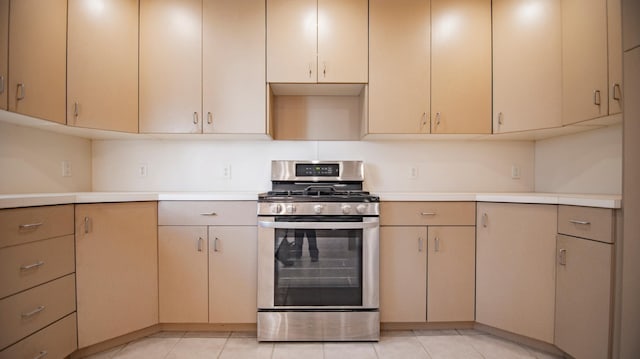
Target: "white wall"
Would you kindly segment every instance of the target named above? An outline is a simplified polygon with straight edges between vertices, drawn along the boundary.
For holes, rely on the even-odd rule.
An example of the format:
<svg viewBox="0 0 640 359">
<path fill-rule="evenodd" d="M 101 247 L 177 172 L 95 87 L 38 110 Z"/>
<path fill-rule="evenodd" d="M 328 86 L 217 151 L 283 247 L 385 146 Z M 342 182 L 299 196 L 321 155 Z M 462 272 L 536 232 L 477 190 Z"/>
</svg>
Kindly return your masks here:
<svg viewBox="0 0 640 359">
<path fill-rule="evenodd" d="M 536 192 L 572 193 L 621 194 L 622 179 L 622 125 L 617 125 L 596 130 L 539 141 L 535 145 L 535 188 Z"/>
<path fill-rule="evenodd" d="M 131 141 L 111 140 L 95 140 L 93 144 L 93 191 L 264 191 L 270 188 L 270 160 L 275 159 L 357 159 L 365 161 L 366 189 L 377 192 L 415 192 L 419 191 L 438 192 L 525 192 L 534 190 L 534 142 L 452 141 L 335 141 L 212 141 L 142 140 Z M 521 179 L 511 179 L 511 167 L 514 163 L 521 168 Z M 418 167 L 418 179 L 409 179 L 410 167 Z M 224 168 L 227 164 L 231 166 L 231 179 L 224 179 Z M 147 166 L 147 176 L 140 176 L 137 171 L 142 164 Z"/>
<path fill-rule="evenodd" d="M 31 128 L 0 122 L 0 194 L 59 192 L 78 192 L 91 190 L 91 141 L 86 139 L 63 135 Z M 71 163 L 71 177 L 63 177 L 61 163 L 64 159 Z"/>
</svg>

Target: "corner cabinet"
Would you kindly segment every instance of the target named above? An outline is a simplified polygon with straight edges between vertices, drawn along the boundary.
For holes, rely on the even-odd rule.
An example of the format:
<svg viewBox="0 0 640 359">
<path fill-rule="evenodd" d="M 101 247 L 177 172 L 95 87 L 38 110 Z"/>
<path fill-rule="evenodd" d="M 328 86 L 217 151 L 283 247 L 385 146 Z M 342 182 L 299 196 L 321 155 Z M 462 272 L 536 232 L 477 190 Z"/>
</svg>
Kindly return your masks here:
<svg viewBox="0 0 640 359">
<path fill-rule="evenodd" d="M 267 82 L 284 83 L 367 83 L 368 77 L 368 0 L 267 0 Z"/>
<path fill-rule="evenodd" d="M 555 286 L 555 253 L 557 226 L 557 205 L 496 203 L 477 203 L 477 229 L 476 322 L 552 344 L 554 337 Z"/>
<path fill-rule="evenodd" d="M 67 124 L 72 126 L 137 133 L 138 129 L 138 0 L 123 0 L 99 2 L 88 0 L 68 0 L 67 84 Z"/>
<path fill-rule="evenodd" d="M 475 268 L 475 207 L 473 202 L 381 202 L 380 252 L 380 305 L 381 321 L 386 323 L 413 322 L 474 322 Z"/>
<path fill-rule="evenodd" d="M 67 0 L 42 1 L 38 0 L 11 1 L 9 13 L 9 82 L 7 88 L 10 94 L 8 107 L 10 111 L 63 124 L 66 124 L 66 45 L 67 23 Z"/>
<path fill-rule="evenodd" d="M 232 1 L 204 0 L 168 0 L 164 1 L 142 0 L 140 7 L 140 133 L 207 133 L 266 134 L 265 37 L 265 5 L 263 1 L 252 0 Z"/>
<path fill-rule="evenodd" d="M 78 346 L 82 348 L 138 330 L 154 325 L 158 323 L 158 260 L 157 227 L 157 202 L 130 202 L 119 203 L 79 204 L 75 206 L 75 224 L 78 334 Z"/>
</svg>

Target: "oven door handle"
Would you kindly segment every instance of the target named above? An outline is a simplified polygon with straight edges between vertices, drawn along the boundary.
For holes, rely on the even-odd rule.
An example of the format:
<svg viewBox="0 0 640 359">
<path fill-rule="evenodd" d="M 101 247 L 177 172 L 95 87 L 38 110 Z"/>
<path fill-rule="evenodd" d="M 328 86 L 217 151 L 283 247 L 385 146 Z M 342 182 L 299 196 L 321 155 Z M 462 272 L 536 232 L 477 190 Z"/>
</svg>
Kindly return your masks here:
<svg viewBox="0 0 640 359">
<path fill-rule="evenodd" d="M 284 229 L 361 229 L 378 227 L 379 223 L 377 222 L 285 222 L 263 221 L 258 221 L 258 226 L 265 228 Z"/>
</svg>

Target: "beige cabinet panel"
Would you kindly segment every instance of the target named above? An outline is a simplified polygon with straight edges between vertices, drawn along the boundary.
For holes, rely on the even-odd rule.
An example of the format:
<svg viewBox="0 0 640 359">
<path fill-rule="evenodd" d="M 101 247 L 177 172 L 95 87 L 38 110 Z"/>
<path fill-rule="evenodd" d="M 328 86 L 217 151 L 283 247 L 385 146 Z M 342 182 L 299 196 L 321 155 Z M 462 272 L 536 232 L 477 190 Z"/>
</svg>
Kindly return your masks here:
<svg viewBox="0 0 640 359">
<path fill-rule="evenodd" d="M 26 207 L 25 208 L 5 209 L 0 210 L 0 232 L 2 235 L 0 238 L 0 248 L 13 245 L 22 244 L 39 240 L 49 238 L 72 234 L 74 233 L 74 205 L 56 205 L 54 206 Z"/>
<path fill-rule="evenodd" d="M 207 248 L 207 228 L 203 226 L 159 226 L 158 232 L 159 322 L 164 323 L 208 323 L 208 271 Z"/>
<path fill-rule="evenodd" d="M 126 203 L 76 204 L 76 265 L 77 287 L 78 343 L 81 348 L 150 326 L 158 323 L 158 259 L 157 236 L 157 202 L 131 202 Z"/>
<path fill-rule="evenodd" d="M 45 352 L 43 357 L 56 358 L 65 358 L 77 349 L 76 313 L 72 314 L 60 320 L 40 331 L 1 351 L 0 352 L 0 359 L 30 359 L 37 358 Z"/>
<path fill-rule="evenodd" d="M 317 81 L 317 0 L 267 0 L 267 82 L 286 82 L 297 83 Z"/>
<path fill-rule="evenodd" d="M 406 202 L 392 202 L 384 201 L 380 203 L 380 221 L 381 225 L 475 225 L 475 220 L 476 207 L 475 202 L 420 202 L 416 201 Z"/>
<path fill-rule="evenodd" d="M 60 123 L 66 123 L 66 46 L 67 24 L 67 0 L 21 0 L 11 1 L 10 12 L 9 45 L 9 94 L 9 110 L 15 112 Z"/>
<path fill-rule="evenodd" d="M 496 0 L 492 1 L 493 35 L 493 133 L 500 133 L 556 127 L 561 126 L 562 114 L 562 36 L 561 1 L 555 0 Z"/>
<path fill-rule="evenodd" d="M 429 133 L 430 77 L 430 0 L 403 0 L 399 1 L 377 0 L 369 0 L 369 102 L 368 133 Z"/>
<path fill-rule="evenodd" d="M 8 63 L 9 17 L 9 0 L 0 0 L 0 109 L 7 110 L 8 100 Z"/>
<path fill-rule="evenodd" d="M 139 120 L 141 133 L 202 133 L 202 0 L 140 0 L 140 13 L 139 92 Z"/>
<path fill-rule="evenodd" d="M 426 306 L 427 286 L 427 227 L 419 227 L 381 226 L 380 232 L 380 322 L 423 322 L 427 320 Z"/>
<path fill-rule="evenodd" d="M 555 296 L 555 246 L 557 230 L 557 206 L 549 205 L 492 203 L 478 203 L 476 286 L 476 321 L 480 323 L 549 343 L 553 343 Z"/>
<path fill-rule="evenodd" d="M 441 227 L 433 226 L 428 228 L 427 313 L 427 322 L 475 321 L 475 227 Z"/>
<path fill-rule="evenodd" d="M 569 124 L 602 116 L 608 115 L 607 87 L 607 8 L 606 0 L 562 0 L 563 62 L 563 124 Z"/>
<path fill-rule="evenodd" d="M 265 0 L 205 0 L 203 16 L 203 133 L 266 133 L 266 72 L 265 59 L 266 53 L 265 34 Z"/>
<path fill-rule="evenodd" d="M 612 272 L 613 245 L 561 235 L 557 242 L 558 257 L 555 332 L 555 339 L 554 344 L 567 353 L 576 358 L 610 358 L 610 340 Z"/>
<path fill-rule="evenodd" d="M 162 225 L 240 225 L 255 226 L 257 222 L 256 214 L 257 206 L 257 201 L 160 201 L 158 210 L 159 224 Z"/>
<path fill-rule="evenodd" d="M 607 8 L 608 60 L 608 102 L 609 106 L 608 111 L 610 115 L 622 112 L 622 57 L 623 53 L 622 44 L 622 25 L 621 0 L 607 0 Z M 636 15 L 640 16 L 640 11 L 636 11 Z"/>
<path fill-rule="evenodd" d="M 69 0 L 68 5 L 67 94 L 67 121 L 69 125 L 84 127 L 138 133 L 138 0 L 124 0 L 97 2 L 93 0 Z"/>
<path fill-rule="evenodd" d="M 367 83 L 368 79 L 368 0 L 318 0 L 318 13 L 317 17 L 318 25 L 317 36 L 318 60 L 318 82 L 335 83 Z"/>
<path fill-rule="evenodd" d="M 257 296 L 257 226 L 217 226 L 209 228 L 209 322 L 214 323 L 256 323 Z"/>
<path fill-rule="evenodd" d="M 491 133 L 491 0 L 431 0 L 431 133 Z"/>
</svg>

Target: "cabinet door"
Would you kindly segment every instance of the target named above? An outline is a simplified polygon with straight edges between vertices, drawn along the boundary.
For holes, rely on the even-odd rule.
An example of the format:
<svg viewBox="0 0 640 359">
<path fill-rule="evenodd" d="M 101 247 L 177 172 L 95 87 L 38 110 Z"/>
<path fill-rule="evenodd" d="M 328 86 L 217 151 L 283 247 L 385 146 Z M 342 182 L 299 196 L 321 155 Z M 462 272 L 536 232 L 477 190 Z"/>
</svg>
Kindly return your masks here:
<svg viewBox="0 0 640 359">
<path fill-rule="evenodd" d="M 80 348 L 85 347 L 147 327 L 158 323 L 158 273 L 157 228 L 157 202 L 133 202 L 129 203 L 77 204 L 75 210 L 77 303 L 78 323 L 78 343 Z"/>
<path fill-rule="evenodd" d="M 210 314 L 209 321 L 213 323 L 256 323 L 257 295 L 257 226 L 217 226 L 209 228 L 209 310 Z"/>
<path fill-rule="evenodd" d="M 317 81 L 317 0 L 267 0 L 267 82 L 301 83 Z"/>
<path fill-rule="evenodd" d="M 623 52 L 622 47 L 621 0 L 607 0 L 607 23 L 608 27 L 607 31 L 608 45 L 608 103 L 609 107 L 608 111 L 610 115 L 622 112 L 622 56 Z M 640 16 L 640 11 L 635 13 Z"/>
<path fill-rule="evenodd" d="M 562 62 L 561 3 L 556 0 L 536 0 L 532 1 L 512 0 L 494 0 L 492 9 L 493 23 L 493 133 L 499 133 L 557 127 L 561 126 L 562 112 Z"/>
<path fill-rule="evenodd" d="M 139 116 L 141 133 L 202 133 L 202 0 L 142 0 L 140 4 L 140 105 L 140 112 Z"/>
<path fill-rule="evenodd" d="M 477 322 L 549 343 L 553 343 L 555 296 L 555 248 L 557 207 L 553 205 L 486 203 L 478 203 L 477 234 L 476 316 Z"/>
<path fill-rule="evenodd" d="M 426 227 L 408 227 L 382 226 L 380 230 L 380 314 L 381 322 L 426 322 L 427 245 L 426 241 L 427 237 Z"/>
<path fill-rule="evenodd" d="M 627 51 L 639 46 L 640 46 L 640 17 L 637 16 L 640 12 L 640 3 L 636 0 L 621 0 L 622 4 L 622 13 L 623 51 Z"/>
<path fill-rule="evenodd" d="M 66 47 L 67 21 L 67 0 L 52 0 L 48 1 L 34 0 L 11 1 L 10 11 L 9 36 L 9 61 L 11 65 L 9 71 L 9 110 L 15 112 L 60 123 L 66 123 Z"/>
<path fill-rule="evenodd" d="M 368 83 L 368 0 L 318 0 L 318 36 L 317 40 L 318 58 L 318 82 L 335 83 Z"/>
<path fill-rule="evenodd" d="M 475 295 L 475 227 L 428 227 L 428 234 L 427 307 L 427 321 L 432 322 L 459 321 L 474 321 Z"/>
<path fill-rule="evenodd" d="M 612 265 L 613 245 L 568 236 L 560 235 L 557 241 L 558 256 L 555 331 L 555 345 L 565 352 L 576 358 L 610 358 L 609 344 L 611 316 Z"/>
<path fill-rule="evenodd" d="M 67 79 L 67 114 L 68 124 L 73 126 L 130 132 L 138 132 L 138 0 L 120 0 L 97 3 L 93 0 L 69 0 Z"/>
<path fill-rule="evenodd" d="M 369 6 L 370 25 L 369 30 L 369 65 L 371 69 L 369 79 L 369 100 L 368 133 L 429 133 L 430 69 L 430 11 L 429 0 L 403 0 L 399 1 L 371 0 Z"/>
<path fill-rule="evenodd" d="M 608 111 L 607 90 L 607 11 L 606 0 L 562 0 L 563 67 L 563 124 L 570 124 L 607 115 Z"/>
<path fill-rule="evenodd" d="M 207 227 L 201 226 L 159 226 L 158 231 L 159 322 L 164 323 L 208 323 L 208 284 Z"/>
<path fill-rule="evenodd" d="M 431 133 L 491 133 L 491 0 L 431 0 L 432 25 L 431 40 Z"/>
<path fill-rule="evenodd" d="M 8 58 L 9 14 L 9 0 L 0 0 L 0 109 L 7 110 L 8 98 L 8 91 L 7 87 L 8 75 Z"/>
<path fill-rule="evenodd" d="M 204 133 L 266 133 L 265 42 L 265 2 L 256 0 L 205 0 L 203 16 L 203 97 Z"/>
</svg>

